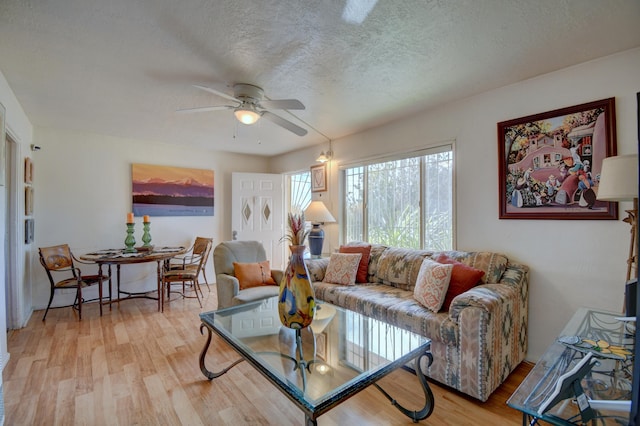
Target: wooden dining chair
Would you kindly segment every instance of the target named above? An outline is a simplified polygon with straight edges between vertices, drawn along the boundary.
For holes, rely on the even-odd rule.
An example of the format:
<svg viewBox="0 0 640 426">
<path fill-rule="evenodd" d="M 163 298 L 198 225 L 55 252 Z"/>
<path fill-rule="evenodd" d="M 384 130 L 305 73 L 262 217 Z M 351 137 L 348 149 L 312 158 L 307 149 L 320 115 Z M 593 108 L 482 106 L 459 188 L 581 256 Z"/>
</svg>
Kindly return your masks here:
<svg viewBox="0 0 640 426">
<path fill-rule="evenodd" d="M 48 304 L 42 319 L 44 322 L 50 308 L 56 291 L 66 289 L 76 289 L 76 296 L 73 305 L 58 306 L 53 308 L 71 307 L 78 311 L 79 320 L 82 320 L 82 307 L 83 303 L 95 300 L 99 300 L 100 304 L 100 314 L 102 314 L 102 288 L 99 284 L 99 295 L 98 299 L 84 300 L 82 294 L 82 289 L 86 287 L 109 281 L 110 277 L 105 275 L 83 275 L 80 269 L 76 267 L 74 262 L 84 263 L 75 258 L 67 244 L 64 244 L 55 246 L 39 248 L 39 254 L 40 262 L 44 268 L 50 283 L 50 296 Z"/>
<path fill-rule="evenodd" d="M 212 250 L 213 238 L 201 237 L 196 237 L 193 245 L 184 255 L 178 256 L 171 259 L 167 270 L 198 269 L 201 258 L 203 258 L 202 262 L 201 272 L 209 292 L 211 292 L 206 274 L 206 264 L 210 256 L 211 250 Z"/>
<path fill-rule="evenodd" d="M 202 248 L 202 254 L 191 257 L 195 258 L 195 264 L 193 258 L 191 263 L 184 263 L 184 268 L 172 268 L 164 271 L 162 278 L 163 284 L 163 295 L 165 289 L 169 302 L 171 293 L 176 293 L 180 294 L 185 298 L 197 298 L 201 308 L 202 305 L 200 297 L 202 293 L 199 282 L 199 277 L 204 265 L 206 258 L 205 254 L 211 251 L 212 239 L 206 239 Z M 186 296 L 187 284 L 192 287 L 195 296 Z M 173 290 L 170 287 L 175 284 L 181 284 L 182 287 L 181 291 Z"/>
</svg>

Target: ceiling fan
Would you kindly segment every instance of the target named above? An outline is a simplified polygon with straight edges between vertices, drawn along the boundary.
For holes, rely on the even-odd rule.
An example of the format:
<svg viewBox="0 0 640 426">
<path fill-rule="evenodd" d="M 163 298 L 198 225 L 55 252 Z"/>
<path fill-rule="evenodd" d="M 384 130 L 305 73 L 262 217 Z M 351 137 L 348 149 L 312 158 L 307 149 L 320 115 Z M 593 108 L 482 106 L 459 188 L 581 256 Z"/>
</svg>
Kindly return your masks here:
<svg viewBox="0 0 640 426">
<path fill-rule="evenodd" d="M 197 88 L 215 94 L 234 103 L 231 105 L 222 105 L 184 109 L 176 111 L 182 113 L 204 112 L 222 110 L 233 110 L 236 117 L 241 123 L 249 125 L 256 123 L 262 117 L 290 131 L 299 136 L 303 136 L 307 134 L 307 130 L 269 111 L 270 109 L 293 110 L 304 110 L 305 106 L 297 99 L 291 99 L 273 100 L 265 99 L 263 89 L 257 86 L 249 84 L 239 83 L 233 86 L 234 95 L 232 96 L 208 87 L 197 85 L 193 85 Z"/>
</svg>

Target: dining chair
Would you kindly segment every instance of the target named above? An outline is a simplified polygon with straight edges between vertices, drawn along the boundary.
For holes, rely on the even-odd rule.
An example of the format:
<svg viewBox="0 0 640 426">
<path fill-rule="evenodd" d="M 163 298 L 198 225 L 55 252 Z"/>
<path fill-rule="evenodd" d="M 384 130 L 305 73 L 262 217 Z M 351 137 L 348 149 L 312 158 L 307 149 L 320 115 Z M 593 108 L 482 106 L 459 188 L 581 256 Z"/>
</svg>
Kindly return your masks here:
<svg viewBox="0 0 640 426">
<path fill-rule="evenodd" d="M 163 295 L 165 288 L 169 302 L 171 293 L 176 293 L 180 294 L 185 298 L 197 298 L 200 305 L 202 307 L 200 296 L 202 293 L 199 282 L 199 277 L 205 262 L 206 258 L 205 254 L 211 251 L 212 239 L 206 239 L 203 243 L 202 254 L 191 257 L 196 258 L 195 263 L 185 263 L 185 268 L 173 268 L 164 271 L 162 276 L 163 286 Z M 193 289 L 195 296 L 187 296 L 185 293 L 188 282 Z M 181 292 L 170 289 L 173 284 L 181 284 L 182 288 Z"/>
<path fill-rule="evenodd" d="M 54 246 L 39 248 L 39 256 L 40 262 L 45 270 L 50 283 L 50 298 L 42 320 L 44 322 L 53 301 L 54 295 L 57 290 L 71 289 L 76 288 L 76 296 L 73 305 L 58 306 L 53 308 L 71 307 L 77 310 L 79 319 L 82 320 L 82 307 L 83 303 L 96 300 L 99 300 L 100 306 L 100 313 L 102 316 L 102 287 L 99 283 L 109 281 L 110 276 L 106 275 L 83 275 L 81 271 L 75 264 L 75 262 L 88 264 L 75 258 L 67 244 L 63 244 Z M 99 294 L 98 299 L 84 300 L 81 289 L 98 284 L 99 290 Z"/>
<path fill-rule="evenodd" d="M 196 237 L 194 243 L 188 251 L 183 255 L 174 257 L 169 261 L 167 270 L 197 269 L 202 256 L 202 262 L 201 272 L 209 292 L 211 292 L 206 274 L 206 264 L 209 258 L 211 251 L 213 242 L 213 238 L 200 237 Z"/>
</svg>

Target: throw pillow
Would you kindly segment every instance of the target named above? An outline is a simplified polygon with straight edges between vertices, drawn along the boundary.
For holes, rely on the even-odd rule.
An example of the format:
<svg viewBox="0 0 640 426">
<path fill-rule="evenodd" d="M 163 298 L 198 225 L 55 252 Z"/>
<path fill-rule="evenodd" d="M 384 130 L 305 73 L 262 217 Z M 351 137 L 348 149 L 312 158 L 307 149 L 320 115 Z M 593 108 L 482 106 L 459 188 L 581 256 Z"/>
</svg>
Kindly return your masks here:
<svg viewBox="0 0 640 426">
<path fill-rule="evenodd" d="M 354 285 L 358 267 L 362 255 L 359 253 L 355 254 L 341 253 L 333 253 L 330 258 L 323 281 L 329 283 L 347 285 Z"/>
<path fill-rule="evenodd" d="M 242 290 L 249 288 L 266 285 L 278 285 L 272 277 L 271 275 L 270 264 L 268 260 L 255 263 L 245 263 L 233 262 L 234 273 L 239 282 L 239 288 Z"/>
<path fill-rule="evenodd" d="M 453 265 L 446 264 L 440 264 L 425 257 L 420 268 L 414 290 L 414 298 L 422 305 L 431 311 L 437 313 L 440 309 L 444 301 L 451 277 Z"/>
<path fill-rule="evenodd" d="M 362 256 L 359 263 L 356 276 L 356 283 L 367 283 L 368 281 L 367 277 L 368 273 L 369 260 L 371 251 L 371 244 L 365 244 L 357 245 L 353 244 L 355 245 L 340 246 L 339 251 L 341 253 L 360 253 Z"/>
<path fill-rule="evenodd" d="M 451 303 L 454 298 L 477 285 L 485 274 L 485 272 L 450 258 L 444 254 L 440 254 L 435 260 L 439 263 L 444 264 L 449 264 L 453 265 L 453 269 L 449 286 L 442 308 L 444 310 L 448 311 Z"/>
</svg>

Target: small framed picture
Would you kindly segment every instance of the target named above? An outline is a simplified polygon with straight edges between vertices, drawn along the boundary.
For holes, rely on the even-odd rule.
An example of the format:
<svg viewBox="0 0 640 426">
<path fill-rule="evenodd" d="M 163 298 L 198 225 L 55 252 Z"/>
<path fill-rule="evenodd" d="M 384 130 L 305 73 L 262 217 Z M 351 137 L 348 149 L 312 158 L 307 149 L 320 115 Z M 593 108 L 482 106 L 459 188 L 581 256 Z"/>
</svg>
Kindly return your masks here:
<svg viewBox="0 0 640 426">
<path fill-rule="evenodd" d="M 25 190 L 25 215 L 30 217 L 33 213 L 33 199 L 34 201 L 33 192 L 33 188 L 31 187 L 26 187 Z"/>
<path fill-rule="evenodd" d="M 327 191 L 327 183 L 326 168 L 326 164 L 319 164 L 321 165 L 311 166 L 310 170 L 311 176 L 311 192 L 320 192 Z"/>
<path fill-rule="evenodd" d="M 34 238 L 34 220 L 32 219 L 26 219 L 25 222 L 25 244 L 29 244 L 33 242 Z"/>
<path fill-rule="evenodd" d="M 33 165 L 32 161 L 30 157 L 26 157 L 25 160 L 24 181 L 27 184 L 31 184 L 33 181 Z"/>
</svg>

